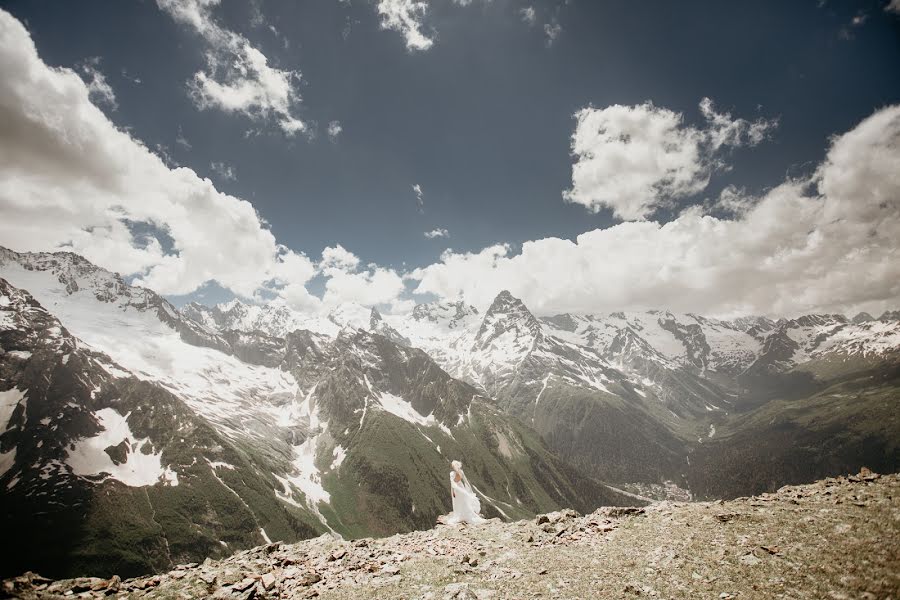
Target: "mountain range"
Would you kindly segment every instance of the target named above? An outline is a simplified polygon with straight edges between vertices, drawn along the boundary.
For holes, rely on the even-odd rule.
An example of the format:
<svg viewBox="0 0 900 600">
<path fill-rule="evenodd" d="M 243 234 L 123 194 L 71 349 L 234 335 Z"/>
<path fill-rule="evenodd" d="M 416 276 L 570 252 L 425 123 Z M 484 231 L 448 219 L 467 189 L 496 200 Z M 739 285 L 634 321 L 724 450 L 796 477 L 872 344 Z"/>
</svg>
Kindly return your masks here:
<svg viewBox="0 0 900 600">
<path fill-rule="evenodd" d="M 72 253 L 20 253 L 0 248 L 0 497 L 4 529 L 20 541 L 18 554 L 3 565 L 4 575 L 31 569 L 56 577 L 86 573 L 130 575 L 165 570 L 175 564 L 221 556 L 271 540 L 295 541 L 328 532 L 350 538 L 425 529 L 450 508 L 447 480 L 450 459 L 462 459 L 488 516 L 514 519 L 567 507 L 587 513 L 600 505 L 639 504 L 657 498 L 715 498 L 747 495 L 868 466 L 883 472 L 898 470 L 900 422 L 896 408 L 900 378 L 900 315 L 808 315 L 792 319 L 757 317 L 723 320 L 663 311 L 537 316 L 509 292 L 501 292 L 484 312 L 462 302 L 419 304 L 408 314 L 387 314 L 351 303 L 322 314 L 303 314 L 278 303 L 175 306 L 152 291 L 138 287 Z"/>
</svg>

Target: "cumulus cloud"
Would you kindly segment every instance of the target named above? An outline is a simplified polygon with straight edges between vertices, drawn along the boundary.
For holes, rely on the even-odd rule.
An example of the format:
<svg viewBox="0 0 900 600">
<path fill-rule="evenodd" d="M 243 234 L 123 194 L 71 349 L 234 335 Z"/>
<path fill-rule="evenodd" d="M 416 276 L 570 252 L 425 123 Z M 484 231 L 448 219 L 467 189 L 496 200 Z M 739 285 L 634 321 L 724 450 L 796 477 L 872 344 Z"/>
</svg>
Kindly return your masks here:
<svg viewBox="0 0 900 600">
<path fill-rule="evenodd" d="M 332 247 L 327 247 L 323 250 L 319 267 L 323 272 L 340 271 L 355 271 L 360 264 L 360 260 L 356 255 L 349 251 L 339 244 Z"/>
<path fill-rule="evenodd" d="M 219 26 L 211 14 L 212 8 L 218 5 L 221 0 L 157 0 L 158 5 L 178 22 L 195 30 L 208 44 L 206 55 L 207 69 L 196 73 L 189 83 L 191 97 L 200 109 L 215 108 L 226 112 L 240 114 L 257 121 L 274 120 L 282 131 L 289 136 L 305 131 L 307 125 L 294 115 L 294 106 L 300 102 L 298 86 L 300 75 L 299 71 L 278 69 L 269 65 L 268 58 L 244 36 Z"/>
<path fill-rule="evenodd" d="M 382 305 L 394 305 L 399 306 L 405 301 L 400 301 L 399 296 L 405 292 L 405 281 L 395 270 L 369 264 L 365 269 L 359 270 L 361 261 L 357 256 L 339 244 L 323 250 L 319 268 L 326 277 L 325 290 L 322 300 L 322 306 L 327 309 L 349 302 L 367 306 Z"/>
<path fill-rule="evenodd" d="M 423 0 L 378 0 L 377 11 L 380 16 L 382 29 L 397 31 L 403 36 L 407 50 L 413 51 L 421 51 L 428 50 L 433 44 L 433 39 L 423 33 L 423 20 L 428 11 L 428 3 Z"/>
<path fill-rule="evenodd" d="M 430 239 L 439 238 L 445 238 L 449 237 L 449 233 L 447 229 L 441 228 L 436 228 L 432 230 L 424 233 L 425 237 Z"/>
<path fill-rule="evenodd" d="M 333 271 L 326 283 L 322 304 L 327 307 L 336 306 L 348 302 L 352 302 L 369 306 L 385 304 L 393 304 L 398 302 L 398 298 L 405 290 L 405 285 L 402 277 L 392 269 L 377 267 L 372 267 L 359 272 L 343 271 Z"/>
<path fill-rule="evenodd" d="M 553 237 L 524 243 L 517 255 L 506 245 L 495 245 L 476 253 L 446 252 L 438 263 L 408 274 L 417 283 L 416 292 L 463 299 L 485 307 L 497 292 L 507 288 L 540 314 L 658 308 L 713 314 L 798 314 L 816 311 L 873 312 L 896 307 L 900 299 L 900 259 L 897 242 L 900 237 L 900 104 L 880 110 L 832 142 L 825 160 L 808 179 L 785 181 L 730 219 L 713 217 L 695 205 L 669 222 L 627 222 L 581 234 L 573 241 Z M 671 117 L 666 116 L 661 129 L 670 132 Z"/>
<path fill-rule="evenodd" d="M 572 187 L 562 194 L 566 201 L 583 205 L 595 213 L 605 207 L 611 208 L 615 216 L 624 220 L 645 219 L 661 207 L 671 206 L 675 200 L 700 192 L 707 186 L 711 173 L 726 166 L 722 152 L 728 148 L 758 145 L 777 124 L 774 120 L 759 119 L 753 122 L 716 111 L 710 99 L 704 97 L 699 106 L 705 121 L 705 127 L 686 126 L 682 114 L 648 103 L 632 106 L 613 105 L 601 109 L 590 107 L 575 112 L 576 127 L 572 137 L 571 148 L 575 162 L 572 173 Z"/>
<path fill-rule="evenodd" d="M 250 203 L 218 191 L 212 183 L 187 168 L 169 168 L 160 158 L 127 133 L 116 128 L 90 100 L 90 89 L 73 70 L 48 67 L 39 57 L 30 36 L 20 22 L 4 11 L 0 15 L 0 129 L 0 243 L 20 251 L 72 250 L 105 268 L 136 277 L 136 282 L 164 294 L 188 294 L 210 280 L 244 297 L 252 297 L 263 288 L 280 295 L 290 285 L 301 287 L 316 271 L 309 258 L 278 244 Z M 146 234 L 134 235 L 137 227 Z"/>
</svg>

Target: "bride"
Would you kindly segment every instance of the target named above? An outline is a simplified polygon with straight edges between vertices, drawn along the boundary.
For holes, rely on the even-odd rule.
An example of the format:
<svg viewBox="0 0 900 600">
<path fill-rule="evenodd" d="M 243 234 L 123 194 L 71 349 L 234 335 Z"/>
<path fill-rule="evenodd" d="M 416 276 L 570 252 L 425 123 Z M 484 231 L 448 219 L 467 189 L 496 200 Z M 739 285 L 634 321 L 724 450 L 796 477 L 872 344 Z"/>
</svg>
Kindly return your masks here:
<svg viewBox="0 0 900 600">
<path fill-rule="evenodd" d="M 455 460 L 451 463 L 450 483 L 453 511 L 446 518 L 447 524 L 468 523 L 472 524 L 481 523 L 486 520 L 480 516 L 480 502 L 476 494 L 463 471 L 461 461 Z"/>
</svg>

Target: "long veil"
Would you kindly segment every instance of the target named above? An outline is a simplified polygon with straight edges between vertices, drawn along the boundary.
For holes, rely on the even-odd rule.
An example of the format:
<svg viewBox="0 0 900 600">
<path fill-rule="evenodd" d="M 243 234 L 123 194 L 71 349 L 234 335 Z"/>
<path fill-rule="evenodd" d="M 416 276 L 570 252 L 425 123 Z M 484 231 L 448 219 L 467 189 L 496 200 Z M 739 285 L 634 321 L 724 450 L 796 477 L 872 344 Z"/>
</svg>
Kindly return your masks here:
<svg viewBox="0 0 900 600">
<path fill-rule="evenodd" d="M 475 492 L 468 479 L 463 469 L 461 467 L 459 470 L 462 479 L 462 483 L 463 483 L 467 490 L 475 496 Z"/>
</svg>

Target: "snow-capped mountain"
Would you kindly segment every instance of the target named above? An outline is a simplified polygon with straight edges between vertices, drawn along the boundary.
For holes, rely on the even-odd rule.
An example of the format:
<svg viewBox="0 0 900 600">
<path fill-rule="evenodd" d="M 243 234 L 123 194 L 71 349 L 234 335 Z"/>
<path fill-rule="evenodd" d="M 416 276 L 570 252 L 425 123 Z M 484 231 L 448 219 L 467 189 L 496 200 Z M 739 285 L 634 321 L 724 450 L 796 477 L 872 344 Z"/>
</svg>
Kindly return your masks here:
<svg viewBox="0 0 900 600">
<path fill-rule="evenodd" d="M 891 313 L 886 313 L 877 320 L 855 318 L 851 321 L 843 315 L 808 315 L 795 319 L 778 321 L 773 328 L 763 339 L 763 346 L 747 369 L 751 373 L 778 373 L 801 367 L 805 364 L 836 359 L 845 361 L 851 358 L 876 360 L 897 352 L 900 347 L 900 321 Z"/>
<path fill-rule="evenodd" d="M 263 543 L 269 536 L 298 538 L 312 536 L 321 530 L 309 513 L 278 501 L 273 476 L 265 471 L 278 467 L 231 439 L 232 428 L 214 426 L 175 394 L 148 378 L 137 377 L 108 355 L 82 341 L 28 293 L 0 278 L 0 408 L 0 472 L 2 528 L 17 544 L 17 552 L 4 560 L 4 571 L 40 566 L 62 572 L 94 567 L 133 573 L 167 569 L 192 557 L 225 555 L 241 547 Z M 146 340 L 133 338 L 135 345 Z"/>
<path fill-rule="evenodd" d="M 146 571 L 276 538 L 293 539 L 329 531 L 351 536 L 381 534 L 429 526 L 449 508 L 445 480 L 448 461 L 459 457 L 468 463 L 486 514 L 512 518 L 565 506 L 576 508 L 628 500 L 583 473 L 630 490 L 683 487 L 698 495 L 734 495 L 854 465 L 863 458 L 857 436 L 866 436 L 866 462 L 888 470 L 900 464 L 896 450 L 889 449 L 898 429 L 884 412 L 897 398 L 900 326 L 893 312 L 875 318 L 814 315 L 789 320 L 752 317 L 727 321 L 659 311 L 538 317 L 506 291 L 483 313 L 461 302 L 421 304 L 407 315 L 387 314 L 355 304 L 335 307 L 323 314 L 303 315 L 279 305 L 259 306 L 235 302 L 210 308 L 194 304 L 179 310 L 153 292 L 130 285 L 71 253 L 31 254 L 0 251 L 0 452 L 0 489 L 8 528 L 73 527 L 79 531 L 59 553 L 79 552 L 91 565 L 131 557 L 125 571 Z M 108 530 L 139 531 L 144 540 L 137 553 L 101 542 Z M 23 559 L 32 560 L 50 540 L 37 537 Z M 792 455 L 805 456 L 802 466 L 793 466 Z"/>
<path fill-rule="evenodd" d="M 2 251 L 0 267 L 0 479 L 5 531 L 64 528 L 87 532 L 58 545 L 59 554 L 78 552 L 84 565 L 55 560 L 41 546 L 50 540 L 38 537 L 22 551 L 21 562 L 4 567 L 18 571 L 40 563 L 47 572 L 90 565 L 102 571 L 118 560 L 117 573 L 165 569 L 175 564 L 273 539 L 296 539 L 327 531 L 353 536 L 391 533 L 432 526 L 437 516 L 449 511 L 446 481 L 449 461 L 460 457 L 468 464 L 486 515 L 514 518 L 563 507 L 590 508 L 599 503 L 627 502 L 626 497 L 581 475 L 549 451 L 535 432 L 507 416 L 489 396 L 443 371 L 425 352 L 394 340 L 377 312 L 368 311 L 362 329 L 343 324 L 332 336 L 299 329 L 280 337 L 257 331 L 216 330 L 188 318 L 150 291 L 137 288 L 71 254 L 33 255 Z M 113 532 L 127 532 L 144 540 L 136 547 Z M 353 306 L 340 314 L 360 315 Z"/>
<path fill-rule="evenodd" d="M 385 335 L 399 344 L 423 349 L 446 371 L 495 399 L 504 410 L 530 424 L 563 456 L 594 476 L 620 482 L 674 479 L 683 484 L 686 480 L 685 458 L 691 444 L 715 437 L 717 423 L 780 393 L 813 392 L 829 380 L 795 372 L 810 369 L 835 374 L 835 365 L 848 372 L 858 369 L 860 359 L 869 364 L 898 356 L 900 325 L 888 312 L 879 319 L 858 319 L 855 324 L 840 316 L 808 316 L 786 321 L 754 316 L 725 320 L 665 311 L 625 312 L 580 315 L 566 314 L 536 318 L 521 301 L 502 291 L 483 315 L 463 302 L 420 304 L 408 315 L 383 315 L 373 311 L 367 327 L 359 317 L 353 325 Z M 642 455 L 650 460 L 635 462 L 632 455 Z"/>
</svg>

